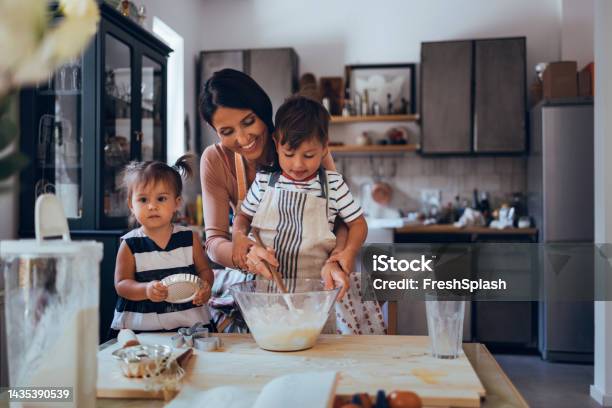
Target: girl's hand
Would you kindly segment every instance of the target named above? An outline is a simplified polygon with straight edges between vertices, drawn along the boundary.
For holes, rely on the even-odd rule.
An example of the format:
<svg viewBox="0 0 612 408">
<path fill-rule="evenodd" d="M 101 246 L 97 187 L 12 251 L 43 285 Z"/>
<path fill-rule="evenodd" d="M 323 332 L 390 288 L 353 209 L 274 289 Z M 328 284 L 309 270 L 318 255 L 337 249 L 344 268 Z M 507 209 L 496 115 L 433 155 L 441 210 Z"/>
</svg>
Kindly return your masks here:
<svg viewBox="0 0 612 408">
<path fill-rule="evenodd" d="M 338 294 L 337 299 L 342 299 L 349 287 L 349 281 L 348 276 L 343 270 L 337 262 L 326 262 L 321 271 L 321 276 L 323 280 L 326 289 L 331 289 L 339 287 L 341 288 Z"/>
<path fill-rule="evenodd" d="M 196 294 L 192 302 L 196 305 L 200 306 L 204 304 L 210 299 L 211 295 L 211 287 L 207 281 L 203 279 L 203 284 Z"/>
<path fill-rule="evenodd" d="M 355 259 L 357 255 L 356 253 L 348 249 L 344 249 L 344 250 L 334 253 L 328 258 L 327 263 L 332 263 L 337 262 L 346 274 L 351 274 L 354 270 Z"/>
<path fill-rule="evenodd" d="M 232 260 L 235 266 L 240 269 L 244 270 L 248 270 L 247 261 L 247 255 L 250 248 L 255 244 L 242 232 L 234 234 L 233 239 Z"/>
<path fill-rule="evenodd" d="M 251 272 L 259 275 L 267 279 L 271 280 L 272 276 L 267 266 L 263 261 L 265 259 L 272 268 L 277 268 L 279 264 L 275 256 L 273 248 L 270 247 L 266 248 L 265 248 L 256 244 L 250 247 L 247 257 L 247 270 Z"/>
<path fill-rule="evenodd" d="M 167 287 L 157 280 L 147 282 L 146 289 L 146 295 L 148 299 L 154 302 L 159 302 L 163 301 L 167 298 L 168 292 Z"/>
</svg>

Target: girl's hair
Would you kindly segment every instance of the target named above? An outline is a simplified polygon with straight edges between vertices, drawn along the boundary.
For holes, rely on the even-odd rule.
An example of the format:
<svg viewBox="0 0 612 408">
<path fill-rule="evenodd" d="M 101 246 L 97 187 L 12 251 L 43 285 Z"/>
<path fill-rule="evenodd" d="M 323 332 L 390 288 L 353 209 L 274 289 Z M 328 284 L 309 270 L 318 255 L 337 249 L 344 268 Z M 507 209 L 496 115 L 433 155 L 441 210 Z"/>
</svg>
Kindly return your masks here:
<svg viewBox="0 0 612 408">
<path fill-rule="evenodd" d="M 164 182 L 173 188 L 177 197 L 181 196 L 182 192 L 182 176 L 190 177 L 193 172 L 191 164 L 189 162 L 195 158 L 192 154 L 187 154 L 180 157 L 172 167 L 162 161 L 133 162 L 129 163 L 126 167 L 123 174 L 123 185 L 127 192 L 127 197 L 130 201 L 135 188 L 140 185 L 147 185 L 150 183 Z"/>
<path fill-rule="evenodd" d="M 272 120 L 273 114 L 272 104 L 266 92 L 251 77 L 244 73 L 233 69 L 228 68 L 216 72 L 206 81 L 199 97 L 198 105 L 201 116 L 213 129 L 212 118 L 214 114 L 219 107 L 224 107 L 238 109 L 250 109 L 264 122 L 268 129 L 270 136 L 274 130 L 274 125 Z"/>
</svg>

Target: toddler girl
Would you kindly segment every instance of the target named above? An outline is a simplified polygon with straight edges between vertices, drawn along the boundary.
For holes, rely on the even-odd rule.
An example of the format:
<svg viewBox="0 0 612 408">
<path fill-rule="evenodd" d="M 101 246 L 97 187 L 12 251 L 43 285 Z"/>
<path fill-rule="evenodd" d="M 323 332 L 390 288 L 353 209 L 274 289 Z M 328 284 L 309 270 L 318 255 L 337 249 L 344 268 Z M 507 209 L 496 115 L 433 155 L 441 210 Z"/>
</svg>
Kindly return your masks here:
<svg viewBox="0 0 612 408">
<path fill-rule="evenodd" d="M 188 162 L 189 156 L 181 156 L 173 167 L 159 161 L 133 162 L 127 166 L 124 175 L 124 184 L 127 190 L 128 207 L 140 226 L 124 235 L 117 255 L 115 274 L 115 287 L 119 296 L 111 328 L 117 331 L 124 328 L 141 331 L 159 331 L 191 326 L 199 322 L 210 325 L 210 315 L 206 305 L 214 279 L 198 236 L 187 228 L 173 224 L 173 219 L 181 203 L 182 182 L 181 174 L 191 176 L 192 170 Z M 165 302 L 168 292 L 167 287 L 160 282 L 166 276 L 185 273 L 199 276 L 204 284 L 191 302 L 177 304 Z"/>
</svg>

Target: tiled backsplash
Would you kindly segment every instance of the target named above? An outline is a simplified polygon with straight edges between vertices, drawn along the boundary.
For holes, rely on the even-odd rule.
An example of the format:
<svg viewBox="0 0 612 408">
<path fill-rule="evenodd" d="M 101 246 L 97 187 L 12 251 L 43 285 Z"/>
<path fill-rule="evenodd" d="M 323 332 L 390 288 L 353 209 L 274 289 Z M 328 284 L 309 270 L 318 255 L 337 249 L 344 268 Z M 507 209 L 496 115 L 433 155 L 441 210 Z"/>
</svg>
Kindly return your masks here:
<svg viewBox="0 0 612 408">
<path fill-rule="evenodd" d="M 495 208 L 503 202 L 510 202 L 511 192 L 526 192 L 526 159 L 522 157 L 445 157 L 427 158 L 414 153 L 396 157 L 376 157 L 373 162 L 375 168 L 381 168 L 382 180 L 390 184 L 395 189 L 391 206 L 406 211 L 421 210 L 421 191 L 425 189 L 437 189 L 442 191 L 442 204 L 453 202 L 456 195 L 468 199 L 471 204 L 474 189 L 488 192 L 491 204 Z M 361 193 L 366 191 L 365 185 L 373 182 L 373 169 L 369 157 L 349 157 L 336 155 L 335 159 L 341 172 L 345 175 L 355 196 L 361 199 Z M 394 162 L 396 166 L 396 172 L 392 177 Z"/>
</svg>

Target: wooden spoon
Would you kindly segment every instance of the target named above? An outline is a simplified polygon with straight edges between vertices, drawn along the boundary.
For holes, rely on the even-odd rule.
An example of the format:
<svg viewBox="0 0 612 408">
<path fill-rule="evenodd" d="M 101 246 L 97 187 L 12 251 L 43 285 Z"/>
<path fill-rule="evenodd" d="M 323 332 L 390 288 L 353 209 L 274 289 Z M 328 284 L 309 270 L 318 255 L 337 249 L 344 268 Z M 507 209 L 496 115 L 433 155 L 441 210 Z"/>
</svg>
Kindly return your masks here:
<svg viewBox="0 0 612 408">
<path fill-rule="evenodd" d="M 287 289 L 281 277 L 276 268 L 272 268 L 270 264 L 266 260 L 262 259 L 261 260 L 264 264 L 272 276 L 275 282 L 282 293 L 288 293 Z M 256 240 L 257 244 L 265 248 L 266 247 L 261 239 L 258 228 L 254 227 L 251 230 Z"/>
</svg>

